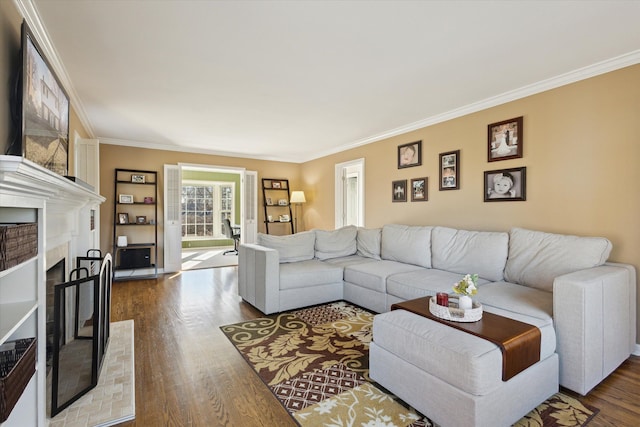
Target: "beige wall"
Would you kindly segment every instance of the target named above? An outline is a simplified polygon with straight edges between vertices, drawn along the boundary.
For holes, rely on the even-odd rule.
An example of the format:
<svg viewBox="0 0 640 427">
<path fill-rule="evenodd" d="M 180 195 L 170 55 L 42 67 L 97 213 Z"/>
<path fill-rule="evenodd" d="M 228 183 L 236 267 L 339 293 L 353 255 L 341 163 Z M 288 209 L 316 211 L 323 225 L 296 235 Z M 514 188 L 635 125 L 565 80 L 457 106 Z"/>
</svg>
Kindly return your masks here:
<svg viewBox="0 0 640 427">
<path fill-rule="evenodd" d="M 267 161 L 179 152 L 147 149 L 101 144 L 100 149 L 100 194 L 107 198 L 106 202 L 102 204 L 100 213 L 101 229 L 101 248 L 103 252 L 112 252 L 114 215 L 113 214 L 114 190 L 114 172 L 116 168 L 154 170 L 158 172 L 158 206 L 159 210 L 158 263 L 159 267 L 163 267 L 163 210 L 164 164 L 176 165 L 180 163 L 241 168 L 258 172 L 258 184 L 260 189 L 260 179 L 264 177 L 273 178 L 289 179 L 292 189 L 296 189 L 300 182 L 300 165 L 291 163 Z M 262 207 L 262 194 L 260 190 L 258 200 L 258 231 L 264 232 L 264 211 Z"/>
<path fill-rule="evenodd" d="M 303 188 L 309 195 L 303 214 L 307 227 L 332 228 L 334 224 L 334 205 L 333 184 L 335 163 L 365 157 L 366 191 L 365 221 L 367 227 L 378 227 L 386 223 L 440 225 L 479 230 L 508 230 L 512 227 L 524 227 L 543 231 L 607 237 L 613 242 L 612 260 L 640 267 L 640 64 L 619 70 L 396 137 L 303 164 Z M 487 162 L 487 125 L 519 116 L 524 116 L 524 158 L 493 162 Z M 523 202 L 483 202 L 483 171 L 527 166 L 527 200 Z M 438 191 L 438 153 L 461 149 L 461 189 L 456 191 Z M 392 180 L 417 178 L 428 176 L 428 202 L 391 203 L 391 184 Z M 396 146 L 422 139 L 422 166 L 397 170 Z"/>
<path fill-rule="evenodd" d="M 11 119 L 11 93 L 16 76 L 22 60 L 20 54 L 22 17 L 12 1 L 0 1 L 0 65 L 0 82 L 0 127 L 0 148 L 3 155 L 11 143 L 17 131 L 16 126 Z M 87 138 L 88 134 L 79 119 L 74 109 L 74 105 L 71 105 L 69 121 L 70 126 L 69 133 L 69 155 L 68 174 L 73 175 L 74 161 L 74 136 L 76 131 L 81 138 Z"/>
</svg>

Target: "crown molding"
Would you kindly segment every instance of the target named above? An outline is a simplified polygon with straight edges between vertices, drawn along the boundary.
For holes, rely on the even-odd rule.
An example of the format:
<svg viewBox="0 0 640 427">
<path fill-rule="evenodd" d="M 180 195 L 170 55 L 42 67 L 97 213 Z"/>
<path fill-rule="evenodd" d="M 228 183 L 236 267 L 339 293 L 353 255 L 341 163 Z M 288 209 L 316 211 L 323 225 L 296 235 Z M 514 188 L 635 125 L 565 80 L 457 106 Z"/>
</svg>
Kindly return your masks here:
<svg viewBox="0 0 640 427">
<path fill-rule="evenodd" d="M 94 132 L 85 110 L 64 66 L 57 51 L 56 50 L 40 17 L 36 7 L 32 0 L 13 0 L 19 12 L 27 23 L 43 52 L 42 52 L 54 70 L 56 75 L 69 95 L 72 106 L 80 121 L 90 138 L 95 138 Z"/>
<path fill-rule="evenodd" d="M 403 134 L 483 110 L 543 92 L 583 80 L 640 63 L 640 49 L 619 56 L 568 72 L 542 81 L 510 91 L 440 114 L 368 137 L 353 142 L 333 150 L 318 153 L 300 162 L 310 161 L 330 155 Z"/>
<path fill-rule="evenodd" d="M 158 144 L 96 137 L 87 114 L 59 56 L 49 37 L 45 27 L 32 0 L 13 0 L 20 13 L 28 24 L 47 58 L 70 97 L 74 110 L 90 138 L 99 138 L 101 143 L 151 149 L 181 152 L 186 152 L 224 156 L 296 163 L 302 163 L 345 151 L 440 123 L 566 85 L 640 63 L 640 49 L 584 67 L 529 85 L 504 93 L 455 109 L 342 145 L 333 149 L 314 153 L 302 158 L 286 158 L 209 150 L 165 144 Z"/>
<path fill-rule="evenodd" d="M 273 161 L 291 163 L 302 163 L 296 159 L 272 156 L 258 155 L 247 153 L 213 150 L 208 150 L 197 147 L 180 146 L 169 144 L 164 144 L 109 138 L 102 138 L 98 137 L 100 144 L 123 146 L 145 149 L 159 150 L 166 151 L 212 155 L 224 157 L 232 157 L 243 158 L 267 161 Z"/>
</svg>

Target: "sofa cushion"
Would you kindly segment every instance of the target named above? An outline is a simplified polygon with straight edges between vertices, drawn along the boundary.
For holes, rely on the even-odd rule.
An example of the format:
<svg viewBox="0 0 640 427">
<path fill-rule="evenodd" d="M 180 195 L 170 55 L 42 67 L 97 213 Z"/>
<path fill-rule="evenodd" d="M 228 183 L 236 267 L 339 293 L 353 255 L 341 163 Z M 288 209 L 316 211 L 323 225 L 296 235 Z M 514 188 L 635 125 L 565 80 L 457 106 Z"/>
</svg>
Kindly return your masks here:
<svg viewBox="0 0 640 427">
<path fill-rule="evenodd" d="M 463 275 L 476 273 L 482 278 L 492 281 L 498 281 L 503 280 L 503 273 L 507 259 L 509 247 L 509 235 L 505 232 L 491 232 L 471 231 L 442 227 L 434 227 L 432 231 L 432 268 L 458 273 Z"/>
<path fill-rule="evenodd" d="M 428 226 L 412 226 L 393 224 L 388 225 L 384 225 L 382 229 L 381 252 L 381 258 L 384 260 L 397 261 L 403 263 L 415 265 L 427 268 L 431 268 L 431 235 L 432 227 Z"/>
<path fill-rule="evenodd" d="M 373 339 L 375 344 L 394 354 L 399 355 L 407 362 L 453 386 L 468 393 L 479 396 L 487 394 L 501 386 L 502 382 L 502 354 L 499 347 L 489 341 L 404 310 L 395 310 L 374 316 L 373 327 Z"/>
<path fill-rule="evenodd" d="M 482 304 L 484 308 L 493 307 L 507 311 L 511 313 L 507 317 L 513 317 L 514 314 L 521 314 L 539 319 L 551 321 L 553 316 L 553 294 L 542 290 L 512 283 L 502 281 L 500 282 L 488 283 L 480 287 L 478 292 L 474 298 Z"/>
<path fill-rule="evenodd" d="M 352 283 L 356 285 L 382 293 L 386 293 L 387 278 L 391 275 L 398 273 L 417 270 L 424 270 L 423 268 L 413 265 L 385 260 L 380 260 L 356 265 L 346 266 L 344 270 L 344 281 Z"/>
<path fill-rule="evenodd" d="M 452 286 L 463 278 L 461 274 L 435 269 L 420 269 L 420 270 L 395 274 L 391 276 L 387 279 L 387 293 L 403 300 L 408 300 L 428 296 L 432 296 L 439 292 L 453 293 Z M 482 293 L 483 284 L 488 283 L 486 279 L 478 278 L 478 284 Z"/>
<path fill-rule="evenodd" d="M 335 266 L 345 267 L 353 265 L 362 264 L 370 262 L 375 262 L 376 260 L 371 258 L 365 257 L 358 255 L 352 255 L 345 257 L 333 258 L 322 261 L 328 263 Z"/>
<path fill-rule="evenodd" d="M 333 265 L 317 260 L 308 260 L 294 263 L 288 263 L 280 265 L 280 290 L 310 287 L 336 283 L 342 283 L 343 275 L 343 267 Z"/>
<path fill-rule="evenodd" d="M 459 389 L 476 396 L 483 396 L 502 386 L 502 354 L 498 346 L 486 340 L 469 333 L 455 329 L 443 324 L 404 310 L 395 310 L 374 316 L 373 327 L 373 339 L 376 345 L 381 347 L 428 373 L 435 376 Z M 513 319 L 537 326 L 541 332 L 541 340 L 540 359 L 543 360 L 553 355 L 555 351 L 556 336 L 551 320 L 522 317 Z"/>
<path fill-rule="evenodd" d="M 506 281 L 545 290 L 552 292 L 554 278 L 561 275 L 602 265 L 608 259 L 612 246 L 608 239 L 599 237 L 581 237 L 569 235 L 562 235 L 529 230 L 519 228 L 515 228 L 510 231 L 509 252 L 505 270 L 505 277 Z"/>
<path fill-rule="evenodd" d="M 339 229 L 329 231 L 316 229 L 314 231 L 316 236 L 315 243 L 315 257 L 322 260 L 353 255 L 356 253 L 356 245 L 357 227 L 353 226 L 347 226 Z"/>
<path fill-rule="evenodd" d="M 374 259 L 379 260 L 381 259 L 381 228 L 369 229 L 359 227 L 357 234 L 357 255 Z"/>
<path fill-rule="evenodd" d="M 280 236 L 258 233 L 257 240 L 258 245 L 277 250 L 279 254 L 279 263 L 288 263 L 314 259 L 314 246 L 316 237 L 315 232 L 307 231 L 290 235 Z"/>
</svg>

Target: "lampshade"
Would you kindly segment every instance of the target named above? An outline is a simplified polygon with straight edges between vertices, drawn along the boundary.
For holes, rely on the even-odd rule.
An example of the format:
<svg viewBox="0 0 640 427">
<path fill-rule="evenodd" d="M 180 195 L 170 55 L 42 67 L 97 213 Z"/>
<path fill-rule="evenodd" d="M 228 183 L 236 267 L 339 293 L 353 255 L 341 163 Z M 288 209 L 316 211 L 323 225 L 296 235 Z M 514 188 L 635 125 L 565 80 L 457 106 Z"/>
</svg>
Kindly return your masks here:
<svg viewBox="0 0 640 427">
<path fill-rule="evenodd" d="M 291 196 L 290 203 L 294 204 L 295 203 L 305 203 L 306 201 L 304 191 L 292 191 Z"/>
</svg>

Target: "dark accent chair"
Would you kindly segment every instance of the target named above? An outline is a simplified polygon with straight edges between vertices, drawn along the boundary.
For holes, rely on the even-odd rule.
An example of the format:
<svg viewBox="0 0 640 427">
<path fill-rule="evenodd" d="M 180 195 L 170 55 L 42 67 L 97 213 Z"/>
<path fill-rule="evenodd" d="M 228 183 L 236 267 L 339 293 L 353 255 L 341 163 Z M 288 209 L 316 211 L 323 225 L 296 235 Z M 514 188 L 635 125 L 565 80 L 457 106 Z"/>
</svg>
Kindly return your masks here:
<svg viewBox="0 0 640 427">
<path fill-rule="evenodd" d="M 234 231 L 234 228 L 232 227 L 229 219 L 225 219 L 223 224 L 224 228 L 224 233 L 227 238 L 234 240 L 234 249 L 225 251 L 222 255 L 233 254 L 238 255 L 238 246 L 240 238 L 239 230 L 236 234 Z"/>
</svg>

